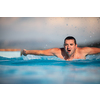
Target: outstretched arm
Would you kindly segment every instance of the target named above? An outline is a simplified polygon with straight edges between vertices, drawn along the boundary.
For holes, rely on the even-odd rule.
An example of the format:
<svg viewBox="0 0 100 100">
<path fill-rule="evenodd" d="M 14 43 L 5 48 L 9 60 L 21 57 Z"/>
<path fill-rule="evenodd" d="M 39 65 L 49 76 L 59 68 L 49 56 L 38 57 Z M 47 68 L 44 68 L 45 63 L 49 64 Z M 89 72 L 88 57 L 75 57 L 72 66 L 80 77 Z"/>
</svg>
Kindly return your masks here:
<svg viewBox="0 0 100 100">
<path fill-rule="evenodd" d="M 100 48 L 91 47 L 93 48 L 89 48 L 89 54 L 95 54 L 100 53 Z"/>
<path fill-rule="evenodd" d="M 100 53 L 100 48 L 92 47 L 84 47 L 83 49 L 87 56 L 88 55 L 96 54 Z"/>
<path fill-rule="evenodd" d="M 29 54 L 38 55 L 53 56 L 54 56 L 58 48 L 51 48 L 53 49 L 40 50 L 29 50 L 23 49 L 25 50 L 21 51 L 21 56 L 23 54 L 25 56 Z"/>
</svg>

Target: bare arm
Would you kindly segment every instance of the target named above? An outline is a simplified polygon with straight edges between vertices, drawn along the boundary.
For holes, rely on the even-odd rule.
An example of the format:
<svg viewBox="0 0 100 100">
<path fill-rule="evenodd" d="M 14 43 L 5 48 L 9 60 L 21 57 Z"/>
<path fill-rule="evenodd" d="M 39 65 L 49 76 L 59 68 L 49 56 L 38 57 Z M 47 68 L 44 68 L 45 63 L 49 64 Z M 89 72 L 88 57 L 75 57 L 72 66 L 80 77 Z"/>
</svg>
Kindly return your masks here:
<svg viewBox="0 0 100 100">
<path fill-rule="evenodd" d="M 90 47 L 84 47 L 83 50 L 86 55 L 89 55 L 96 54 L 100 53 L 100 48 Z"/>
<path fill-rule="evenodd" d="M 53 49 L 40 50 L 28 50 L 24 49 L 21 53 L 22 56 L 22 54 L 26 56 L 26 55 L 30 54 L 35 55 L 39 55 L 52 56 L 56 55 L 56 52 L 58 48 L 51 48 Z"/>
<path fill-rule="evenodd" d="M 89 54 L 95 54 L 100 53 L 100 48 L 97 48 L 93 47 L 89 49 Z"/>
</svg>

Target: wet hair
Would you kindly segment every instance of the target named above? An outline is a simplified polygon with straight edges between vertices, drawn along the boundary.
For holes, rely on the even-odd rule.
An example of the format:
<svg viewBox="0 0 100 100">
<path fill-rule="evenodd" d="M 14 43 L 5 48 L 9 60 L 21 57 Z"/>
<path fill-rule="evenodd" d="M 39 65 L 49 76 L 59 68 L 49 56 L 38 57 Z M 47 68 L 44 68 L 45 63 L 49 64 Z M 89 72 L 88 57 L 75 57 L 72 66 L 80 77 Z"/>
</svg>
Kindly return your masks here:
<svg viewBox="0 0 100 100">
<path fill-rule="evenodd" d="M 76 46 L 77 42 L 76 44 L 76 39 L 74 37 L 70 36 L 69 36 L 65 38 L 64 42 L 64 44 L 66 40 L 68 40 L 73 39 Z"/>
</svg>

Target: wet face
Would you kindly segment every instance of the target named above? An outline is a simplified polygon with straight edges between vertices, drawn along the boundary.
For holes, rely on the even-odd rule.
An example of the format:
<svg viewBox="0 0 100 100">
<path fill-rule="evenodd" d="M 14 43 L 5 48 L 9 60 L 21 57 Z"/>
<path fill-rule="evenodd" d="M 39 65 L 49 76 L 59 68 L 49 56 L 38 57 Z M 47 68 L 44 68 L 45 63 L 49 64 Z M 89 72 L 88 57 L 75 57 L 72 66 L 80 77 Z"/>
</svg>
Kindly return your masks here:
<svg viewBox="0 0 100 100">
<path fill-rule="evenodd" d="M 70 56 L 74 54 L 77 47 L 77 43 L 75 46 L 75 43 L 73 39 L 69 39 L 71 40 L 66 40 L 64 44 L 64 48 L 66 53 L 69 55 L 67 56 Z"/>
</svg>

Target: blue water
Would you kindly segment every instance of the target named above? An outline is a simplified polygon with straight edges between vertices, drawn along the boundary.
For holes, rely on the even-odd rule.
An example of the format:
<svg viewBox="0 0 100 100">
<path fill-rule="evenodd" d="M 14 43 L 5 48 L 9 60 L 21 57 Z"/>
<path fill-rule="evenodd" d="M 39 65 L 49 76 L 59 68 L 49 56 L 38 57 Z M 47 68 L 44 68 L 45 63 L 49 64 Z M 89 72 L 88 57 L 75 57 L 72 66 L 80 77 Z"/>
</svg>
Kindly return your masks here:
<svg viewBox="0 0 100 100">
<path fill-rule="evenodd" d="M 93 55 L 87 56 L 86 60 L 81 60 L 65 61 L 53 56 L 41 56 L 30 55 L 26 56 L 16 57 L 11 58 L 0 56 L 0 84 L 100 84 L 100 55 Z"/>
</svg>

